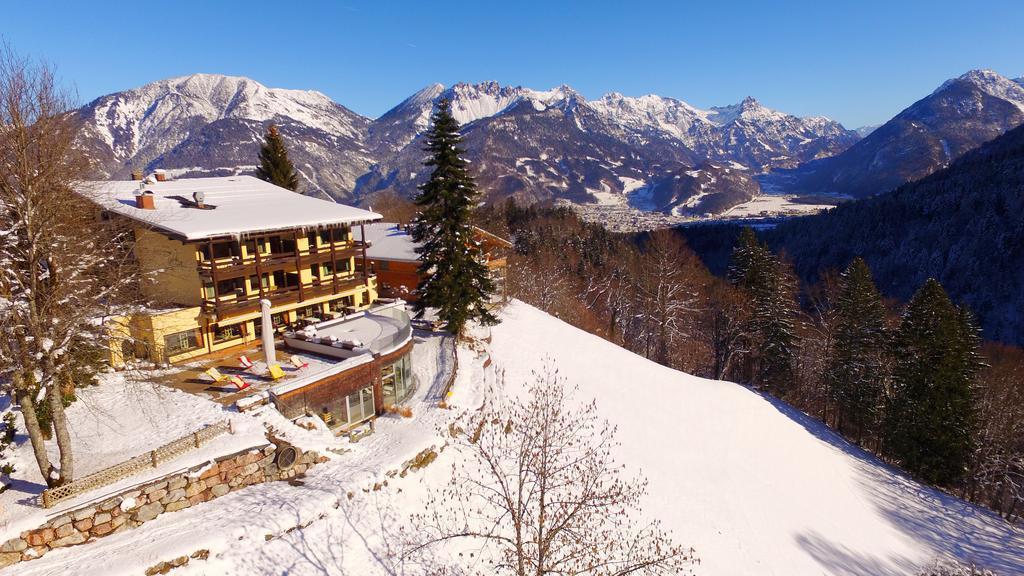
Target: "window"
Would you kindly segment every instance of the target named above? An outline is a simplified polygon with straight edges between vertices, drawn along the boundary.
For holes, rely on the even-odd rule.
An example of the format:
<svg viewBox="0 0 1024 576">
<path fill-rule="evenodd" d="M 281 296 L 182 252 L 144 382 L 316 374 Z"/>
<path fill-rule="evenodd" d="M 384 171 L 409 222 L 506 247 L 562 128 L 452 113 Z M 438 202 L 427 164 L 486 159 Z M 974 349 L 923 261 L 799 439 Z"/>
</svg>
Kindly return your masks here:
<svg viewBox="0 0 1024 576">
<path fill-rule="evenodd" d="M 226 258 L 238 255 L 237 245 L 233 242 L 222 242 L 220 243 L 214 243 L 213 248 L 214 258 L 217 259 Z"/>
<path fill-rule="evenodd" d="M 211 283 L 204 283 L 203 288 L 203 299 L 211 299 L 215 298 L 215 293 L 214 286 L 211 281 Z"/>
<path fill-rule="evenodd" d="M 222 297 L 234 294 L 236 295 L 240 295 L 244 293 L 244 280 L 241 278 L 233 278 L 217 282 L 217 294 Z"/>
<path fill-rule="evenodd" d="M 382 392 L 385 405 L 399 403 L 407 399 L 414 389 L 412 385 L 411 365 L 410 356 L 406 354 L 393 363 L 382 368 Z"/>
<path fill-rule="evenodd" d="M 164 339 L 165 356 L 172 356 L 188 352 L 199 348 L 201 345 L 197 330 L 193 329 L 166 335 Z"/>
<path fill-rule="evenodd" d="M 372 385 L 359 390 L 345 398 L 347 410 L 347 424 L 353 424 L 369 418 L 375 415 L 374 405 L 373 390 Z"/>
<path fill-rule="evenodd" d="M 334 311 L 341 312 L 346 312 L 346 308 L 350 309 L 354 307 L 355 303 L 354 296 L 345 296 L 341 298 L 336 300 L 331 303 L 331 307 Z"/>
<path fill-rule="evenodd" d="M 213 341 L 215 343 L 219 343 L 237 339 L 242 337 L 242 332 L 240 323 L 227 326 L 221 326 L 219 325 L 214 328 Z"/>
</svg>

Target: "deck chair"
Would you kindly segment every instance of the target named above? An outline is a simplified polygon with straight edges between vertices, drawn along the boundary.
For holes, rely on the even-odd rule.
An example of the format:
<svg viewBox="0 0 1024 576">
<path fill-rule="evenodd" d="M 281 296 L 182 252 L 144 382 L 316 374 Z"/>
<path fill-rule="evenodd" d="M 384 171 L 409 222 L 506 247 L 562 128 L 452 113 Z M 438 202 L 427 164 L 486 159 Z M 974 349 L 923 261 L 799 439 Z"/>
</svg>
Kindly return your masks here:
<svg viewBox="0 0 1024 576">
<path fill-rule="evenodd" d="M 239 356 L 240 367 L 245 370 L 252 370 L 254 367 L 254 363 L 245 355 Z"/>
<path fill-rule="evenodd" d="M 219 383 L 227 381 L 231 378 L 223 374 L 215 367 L 211 367 L 203 372 L 212 379 L 215 383 Z"/>
<path fill-rule="evenodd" d="M 245 381 L 237 375 L 232 375 L 229 379 L 230 382 L 236 386 L 237 390 L 243 390 L 249 387 L 251 385 Z"/>
<path fill-rule="evenodd" d="M 279 364 L 274 364 L 269 367 L 268 370 L 269 375 L 273 380 L 277 380 L 281 378 L 285 375 L 282 369 Z"/>
<path fill-rule="evenodd" d="M 308 367 L 308 362 L 302 358 L 293 354 L 290 358 L 290 363 L 297 369 L 304 369 Z"/>
</svg>

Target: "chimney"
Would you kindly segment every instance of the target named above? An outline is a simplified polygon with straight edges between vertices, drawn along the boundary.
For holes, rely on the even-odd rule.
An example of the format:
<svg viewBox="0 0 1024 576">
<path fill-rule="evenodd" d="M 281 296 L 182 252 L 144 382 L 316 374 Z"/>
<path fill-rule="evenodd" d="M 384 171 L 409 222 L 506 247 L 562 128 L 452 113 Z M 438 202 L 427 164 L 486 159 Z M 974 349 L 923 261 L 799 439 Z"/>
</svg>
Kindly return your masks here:
<svg viewBox="0 0 1024 576">
<path fill-rule="evenodd" d="M 131 173 L 131 180 L 134 181 L 142 181 L 144 176 L 142 171 L 140 170 L 136 170 Z"/>
<path fill-rule="evenodd" d="M 157 182 L 163 182 L 167 180 L 166 171 L 162 169 L 158 169 L 154 171 Z"/>
<path fill-rule="evenodd" d="M 152 192 L 147 190 L 138 192 L 135 197 L 136 201 L 136 207 L 140 209 L 153 210 L 155 209 L 155 198 Z"/>
</svg>

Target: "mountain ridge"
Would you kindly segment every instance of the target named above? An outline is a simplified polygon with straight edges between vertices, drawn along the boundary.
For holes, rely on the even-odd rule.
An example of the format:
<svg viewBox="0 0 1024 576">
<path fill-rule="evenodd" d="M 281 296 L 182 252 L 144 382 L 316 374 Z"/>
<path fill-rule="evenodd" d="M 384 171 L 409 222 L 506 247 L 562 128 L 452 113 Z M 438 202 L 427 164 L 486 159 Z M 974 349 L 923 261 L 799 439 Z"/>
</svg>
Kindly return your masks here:
<svg viewBox="0 0 1024 576">
<path fill-rule="evenodd" d="M 564 200 L 586 204 L 616 197 L 634 204 L 638 193 L 646 210 L 676 213 L 699 204 L 720 212 L 764 190 L 808 192 L 791 184 L 828 176 L 827 166 L 872 140 L 885 139 L 895 119 L 862 136 L 823 116 L 799 117 L 768 108 L 750 96 L 735 104 L 701 109 L 679 99 L 651 94 L 633 97 L 611 92 L 590 101 L 565 84 L 546 90 L 489 82 L 427 85 L 375 119 L 365 118 L 317 91 L 269 88 L 247 77 L 195 74 L 161 80 L 97 98 L 77 111 L 85 124 L 83 143 L 107 177 L 122 178 L 134 170 L 168 169 L 176 177 L 252 172 L 260 140 L 271 123 L 278 124 L 289 145 L 305 191 L 357 204 L 387 191 L 410 197 L 425 177 L 421 138 L 438 99 L 449 98 L 463 129 L 468 159 L 476 165 L 478 182 L 486 200 L 498 201 L 510 197 L 525 203 Z M 963 142 L 952 136 L 937 147 L 933 138 L 919 144 L 904 130 L 889 134 L 889 149 L 907 142 L 924 147 L 922 166 L 906 170 L 883 169 L 884 185 L 894 185 L 920 174 L 1005 130 L 998 118 L 972 117 L 968 109 L 957 128 L 975 121 L 984 125 Z M 991 71 L 977 70 L 943 83 L 928 98 L 949 100 L 949 107 L 961 105 L 957 97 L 982 94 L 997 105 L 1006 94 L 1024 93 L 1020 79 L 1011 81 Z M 694 185 L 669 185 L 669 180 L 706 165 L 712 173 L 735 168 L 744 176 Z M 1024 96 L 1020 106 L 1007 108 L 1009 115 L 1024 114 Z"/>
</svg>

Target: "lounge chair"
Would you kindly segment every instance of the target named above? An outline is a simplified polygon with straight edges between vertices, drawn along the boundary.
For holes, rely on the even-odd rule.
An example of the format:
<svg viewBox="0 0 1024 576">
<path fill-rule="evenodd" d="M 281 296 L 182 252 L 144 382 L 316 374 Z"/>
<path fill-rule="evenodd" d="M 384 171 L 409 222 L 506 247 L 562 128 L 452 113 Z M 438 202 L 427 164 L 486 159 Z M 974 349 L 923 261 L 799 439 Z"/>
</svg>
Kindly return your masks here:
<svg viewBox="0 0 1024 576">
<path fill-rule="evenodd" d="M 214 383 L 219 383 L 227 381 L 231 378 L 223 374 L 215 367 L 211 367 L 203 372 L 212 379 Z"/>
<path fill-rule="evenodd" d="M 249 359 L 248 359 L 246 355 L 239 356 L 240 367 L 245 370 L 252 370 L 254 367 L 254 363 Z"/>
<path fill-rule="evenodd" d="M 237 375 L 232 375 L 229 379 L 230 382 L 236 386 L 237 390 L 243 390 L 249 387 L 251 385 L 245 381 Z"/>
<path fill-rule="evenodd" d="M 281 378 L 285 375 L 282 369 L 279 365 L 275 364 L 269 367 L 268 371 L 269 375 L 273 380 L 277 380 Z"/>
<path fill-rule="evenodd" d="M 300 357 L 293 354 L 290 358 L 290 363 L 297 369 L 306 369 L 309 365 L 307 361 Z"/>
</svg>

